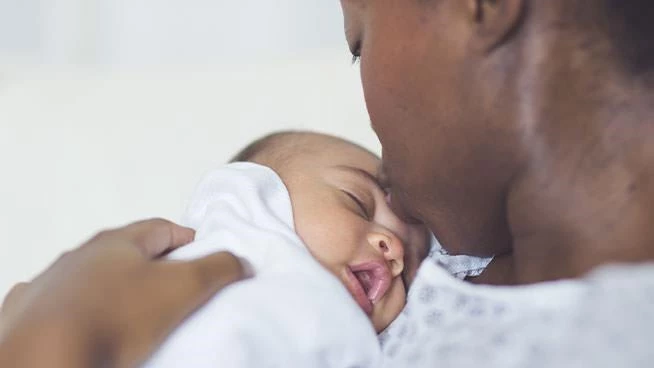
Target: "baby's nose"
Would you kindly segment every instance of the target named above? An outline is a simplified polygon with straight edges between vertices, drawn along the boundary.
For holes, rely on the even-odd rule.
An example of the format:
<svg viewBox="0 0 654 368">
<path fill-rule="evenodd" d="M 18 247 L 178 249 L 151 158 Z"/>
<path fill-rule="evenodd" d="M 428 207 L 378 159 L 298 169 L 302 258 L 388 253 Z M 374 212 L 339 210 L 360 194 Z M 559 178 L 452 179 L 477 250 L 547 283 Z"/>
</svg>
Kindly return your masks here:
<svg viewBox="0 0 654 368">
<path fill-rule="evenodd" d="M 375 232 L 368 235 L 368 243 L 378 252 L 382 255 L 389 265 L 393 278 L 401 274 L 404 268 L 404 245 L 398 237 L 392 234 L 386 234 L 379 232 Z"/>
</svg>

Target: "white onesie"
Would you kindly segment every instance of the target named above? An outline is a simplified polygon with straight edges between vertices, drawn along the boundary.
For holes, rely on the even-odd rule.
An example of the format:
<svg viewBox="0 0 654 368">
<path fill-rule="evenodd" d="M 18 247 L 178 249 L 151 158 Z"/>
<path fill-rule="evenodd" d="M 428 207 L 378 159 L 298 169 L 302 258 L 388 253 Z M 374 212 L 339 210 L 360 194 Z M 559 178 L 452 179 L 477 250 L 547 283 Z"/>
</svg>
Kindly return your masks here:
<svg viewBox="0 0 654 368">
<path fill-rule="evenodd" d="M 199 185 L 189 204 L 183 223 L 197 230 L 195 241 L 170 255 L 171 259 L 193 259 L 221 250 L 229 251 L 251 262 L 256 275 L 253 279 L 237 283 L 223 290 L 172 334 L 145 366 L 151 368 L 174 367 L 222 367 L 303 367 L 380 367 L 381 351 L 377 337 L 371 323 L 341 283 L 314 260 L 295 232 L 290 196 L 281 180 L 270 168 L 250 163 L 237 163 L 228 165 L 209 174 Z"/>
</svg>

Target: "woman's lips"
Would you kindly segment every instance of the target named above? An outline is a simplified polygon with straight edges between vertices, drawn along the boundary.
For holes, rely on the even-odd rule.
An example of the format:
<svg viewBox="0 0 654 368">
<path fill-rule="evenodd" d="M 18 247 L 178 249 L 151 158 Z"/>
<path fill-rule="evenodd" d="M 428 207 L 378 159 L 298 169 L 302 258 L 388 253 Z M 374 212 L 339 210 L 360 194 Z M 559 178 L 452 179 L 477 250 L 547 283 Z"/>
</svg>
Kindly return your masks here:
<svg viewBox="0 0 654 368">
<path fill-rule="evenodd" d="M 350 292 L 354 298 L 367 315 L 371 315 L 373 311 L 373 305 L 381 300 L 389 288 L 392 280 L 392 276 L 385 262 L 366 262 L 347 269 L 348 280 L 347 285 Z"/>
</svg>

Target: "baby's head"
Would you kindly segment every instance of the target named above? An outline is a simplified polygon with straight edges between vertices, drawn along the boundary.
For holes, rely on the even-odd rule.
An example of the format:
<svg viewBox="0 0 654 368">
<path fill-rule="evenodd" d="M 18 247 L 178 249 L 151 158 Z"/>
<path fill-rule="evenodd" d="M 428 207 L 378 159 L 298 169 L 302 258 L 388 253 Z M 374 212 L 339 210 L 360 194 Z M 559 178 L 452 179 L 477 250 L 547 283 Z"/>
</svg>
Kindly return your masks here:
<svg viewBox="0 0 654 368">
<path fill-rule="evenodd" d="M 384 329 L 398 316 L 405 304 L 408 286 L 415 276 L 418 266 L 428 252 L 428 239 L 426 229 L 422 226 L 403 223 L 390 209 L 385 191 L 374 178 L 381 161 L 376 155 L 353 143 L 328 135 L 304 132 L 286 132 L 271 135 L 257 141 L 246 148 L 232 161 L 248 161 L 268 166 L 278 173 L 289 191 L 293 208 L 296 231 L 311 253 L 321 264 L 342 281 L 359 305 L 369 316 L 377 332 Z"/>
</svg>

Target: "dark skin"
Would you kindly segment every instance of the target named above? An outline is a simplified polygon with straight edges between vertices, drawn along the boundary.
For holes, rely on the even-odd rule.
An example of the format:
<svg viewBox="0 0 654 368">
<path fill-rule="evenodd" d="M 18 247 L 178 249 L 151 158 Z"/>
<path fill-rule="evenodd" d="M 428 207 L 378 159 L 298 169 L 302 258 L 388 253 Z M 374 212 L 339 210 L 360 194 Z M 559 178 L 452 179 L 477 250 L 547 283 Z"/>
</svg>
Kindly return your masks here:
<svg viewBox="0 0 654 368">
<path fill-rule="evenodd" d="M 348 42 L 353 53 L 361 56 L 361 72 L 366 100 L 373 127 L 383 145 L 384 171 L 392 188 L 393 206 L 406 217 L 425 222 L 451 253 L 483 256 L 498 255 L 497 260 L 476 282 L 511 284 L 579 277 L 599 265 L 614 262 L 640 262 L 654 260 L 654 230 L 649 221 L 654 217 L 654 143 L 654 125 L 648 124 L 654 104 L 652 89 L 621 67 L 616 50 L 601 30 L 606 20 L 591 5 L 584 9 L 589 24 L 581 24 L 570 9 L 578 1 L 564 0 L 342 0 Z"/>
</svg>

